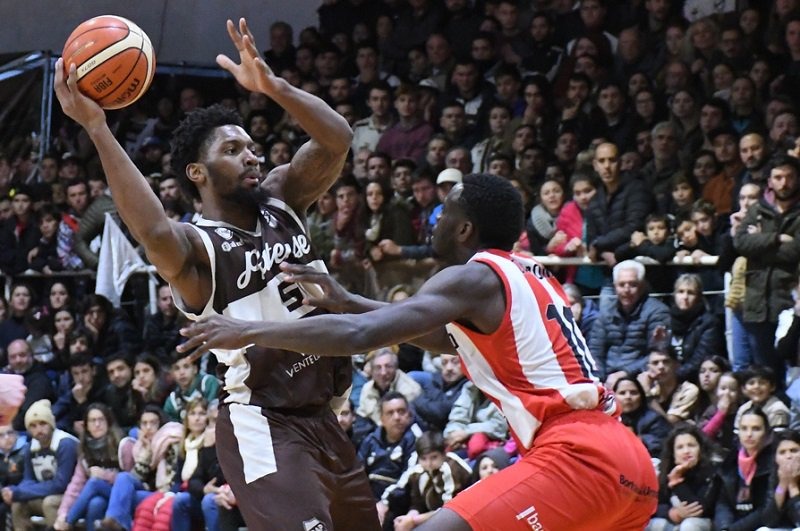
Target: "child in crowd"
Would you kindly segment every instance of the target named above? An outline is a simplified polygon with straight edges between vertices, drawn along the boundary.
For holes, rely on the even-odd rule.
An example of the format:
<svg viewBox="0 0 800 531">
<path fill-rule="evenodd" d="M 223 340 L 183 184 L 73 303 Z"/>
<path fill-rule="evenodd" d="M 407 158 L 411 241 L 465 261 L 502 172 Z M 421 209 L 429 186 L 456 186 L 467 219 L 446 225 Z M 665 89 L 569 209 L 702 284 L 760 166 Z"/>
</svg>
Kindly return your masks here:
<svg viewBox="0 0 800 531">
<path fill-rule="evenodd" d="M 723 455 L 735 450 L 736 444 L 734 429 L 736 416 L 742 399 L 741 387 L 738 379 L 734 373 L 729 371 L 720 375 L 716 389 L 716 403 L 709 405 L 698 421 L 698 425 L 704 433 L 717 447 L 717 452 Z"/>
<path fill-rule="evenodd" d="M 185 413 L 186 404 L 199 397 L 204 398 L 207 403 L 217 398 L 219 386 L 219 381 L 216 377 L 200 372 L 196 363 L 192 361 L 188 353 L 179 353 L 175 350 L 172 354 L 172 363 L 170 370 L 175 386 L 164 403 L 164 411 L 169 419 L 173 421 L 182 421 Z"/>
<path fill-rule="evenodd" d="M 736 414 L 735 425 L 738 425 L 741 417 L 744 413 L 756 405 L 766 414 L 771 428 L 776 431 L 781 431 L 789 425 L 790 410 L 775 394 L 777 384 L 774 372 L 769 366 L 753 365 L 745 371 L 743 379 L 743 393 L 749 400 L 740 407 Z"/>
<path fill-rule="evenodd" d="M 650 214 L 645 221 L 646 232 L 636 231 L 632 233 L 629 242 L 620 245 L 615 251 L 615 257 L 618 262 L 639 257 L 645 257 L 650 259 L 647 263 L 651 265 L 664 264 L 670 261 L 675 254 L 674 243 L 670 233 L 670 225 L 666 216 L 659 214 Z M 667 267 L 648 267 L 646 277 L 653 292 L 662 293 L 671 291 L 673 279 L 673 271 Z"/>
<path fill-rule="evenodd" d="M 446 453 L 444 440 L 440 432 L 429 431 L 422 434 L 416 443 L 417 464 L 409 469 L 398 484 L 402 484 L 406 480 L 404 489 L 410 497 L 410 509 L 407 513 L 394 519 L 394 531 L 403 531 L 413 529 L 430 518 L 435 512 L 462 490 L 469 486 L 472 470 L 466 462 L 454 453 Z"/>
</svg>

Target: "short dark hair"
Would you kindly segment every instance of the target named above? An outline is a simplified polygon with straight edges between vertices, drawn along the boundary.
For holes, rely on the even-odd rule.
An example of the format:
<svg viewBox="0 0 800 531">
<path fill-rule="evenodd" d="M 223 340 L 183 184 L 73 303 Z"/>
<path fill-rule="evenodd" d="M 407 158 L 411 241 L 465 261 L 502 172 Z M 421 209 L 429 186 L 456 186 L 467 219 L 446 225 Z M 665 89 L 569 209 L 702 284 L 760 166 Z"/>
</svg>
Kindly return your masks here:
<svg viewBox="0 0 800 531">
<path fill-rule="evenodd" d="M 480 244 L 493 248 L 510 251 L 522 232 L 524 224 L 523 203 L 520 194 L 507 179 L 489 174 L 469 174 L 463 178 L 463 188 L 459 201 L 467 217 L 475 223 L 479 238 Z"/>
<path fill-rule="evenodd" d="M 112 354 L 104 359 L 104 366 L 107 368 L 110 363 L 117 361 L 121 361 L 125 363 L 129 368 L 133 369 L 133 364 L 131 359 L 127 353 L 121 351 Z"/>
<path fill-rule="evenodd" d="M 234 125 L 243 126 L 241 117 L 238 113 L 218 104 L 203 108 L 198 108 L 189 113 L 176 129 L 173 135 L 171 154 L 171 164 L 174 169 L 183 192 L 189 197 L 199 199 L 199 191 L 193 182 L 188 179 L 185 169 L 189 164 L 197 162 L 201 159 L 203 151 L 207 149 L 214 132 L 217 128 L 226 125 Z"/>
<path fill-rule="evenodd" d="M 751 365 L 743 372 L 742 379 L 744 383 L 753 378 L 758 378 L 766 380 L 774 386 L 777 386 L 778 381 L 775 372 L 771 367 L 763 365 Z"/>
<path fill-rule="evenodd" d="M 79 367 L 88 365 L 93 368 L 94 366 L 92 359 L 90 355 L 86 353 L 81 353 L 70 356 L 68 363 L 68 368 L 71 369 L 75 367 Z"/>
<path fill-rule="evenodd" d="M 416 449 L 418 456 L 423 456 L 430 453 L 435 452 L 445 453 L 445 443 L 441 432 L 437 431 L 426 431 L 416 440 Z"/>
<path fill-rule="evenodd" d="M 389 391 L 379 399 L 379 411 L 383 414 L 383 408 L 384 404 L 392 400 L 398 399 L 403 400 L 407 408 L 410 407 L 408 398 L 400 392 L 396 391 Z"/>
</svg>

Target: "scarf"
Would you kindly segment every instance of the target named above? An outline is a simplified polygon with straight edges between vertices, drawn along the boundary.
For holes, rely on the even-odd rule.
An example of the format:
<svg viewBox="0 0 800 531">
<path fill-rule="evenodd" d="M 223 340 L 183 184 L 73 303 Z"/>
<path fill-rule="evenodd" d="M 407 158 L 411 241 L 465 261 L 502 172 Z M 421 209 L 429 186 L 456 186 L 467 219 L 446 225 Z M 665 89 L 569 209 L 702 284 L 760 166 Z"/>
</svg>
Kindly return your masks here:
<svg viewBox="0 0 800 531">
<path fill-rule="evenodd" d="M 532 226 L 535 230 L 543 239 L 548 240 L 552 237 L 555 232 L 555 222 L 556 218 L 551 215 L 542 205 L 537 205 L 532 209 L 530 218 Z"/>
<path fill-rule="evenodd" d="M 681 310 L 674 305 L 670 307 L 671 323 L 672 335 L 682 338 L 684 337 L 695 320 L 705 312 L 705 307 L 702 301 L 698 301 L 695 305 L 685 310 Z"/>
<path fill-rule="evenodd" d="M 181 473 L 181 477 L 182 481 L 188 481 L 194 472 L 199 462 L 199 449 L 203 446 L 204 438 L 202 433 L 196 436 L 190 434 L 186 438 L 184 442 L 185 457 Z"/>
<path fill-rule="evenodd" d="M 744 480 L 744 485 L 741 487 L 737 496 L 737 502 L 742 502 L 750 499 L 750 486 L 757 469 L 757 465 L 756 461 L 759 451 L 755 452 L 752 456 L 748 456 L 744 448 L 740 448 L 738 455 L 738 469 L 740 477 Z"/>
</svg>

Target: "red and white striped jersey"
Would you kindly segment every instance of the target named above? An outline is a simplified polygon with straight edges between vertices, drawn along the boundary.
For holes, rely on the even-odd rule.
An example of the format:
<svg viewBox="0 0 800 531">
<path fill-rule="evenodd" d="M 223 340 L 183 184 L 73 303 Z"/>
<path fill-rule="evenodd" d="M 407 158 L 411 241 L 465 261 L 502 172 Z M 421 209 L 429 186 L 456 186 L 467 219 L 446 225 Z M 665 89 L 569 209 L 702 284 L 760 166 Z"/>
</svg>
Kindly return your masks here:
<svg viewBox="0 0 800 531">
<path fill-rule="evenodd" d="M 604 390 L 595 375 L 596 367 L 577 324 L 574 320 L 567 298 L 560 284 L 546 268 L 532 258 L 497 250 L 478 252 L 470 260 L 488 265 L 502 281 L 506 300 L 505 315 L 497 331 L 489 335 L 480 333 L 456 323 L 449 323 L 446 328 L 460 356 L 464 371 L 475 385 L 501 409 L 521 450 L 531 448 L 535 432 L 548 417 L 577 409 L 595 409 L 600 403 Z"/>
</svg>

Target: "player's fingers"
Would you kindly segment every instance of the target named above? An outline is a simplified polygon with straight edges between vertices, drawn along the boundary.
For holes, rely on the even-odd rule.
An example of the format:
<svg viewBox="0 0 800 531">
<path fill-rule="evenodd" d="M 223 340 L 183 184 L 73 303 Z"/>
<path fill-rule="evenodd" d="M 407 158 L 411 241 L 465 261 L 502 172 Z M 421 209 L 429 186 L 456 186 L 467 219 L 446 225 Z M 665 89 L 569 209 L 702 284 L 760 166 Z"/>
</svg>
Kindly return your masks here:
<svg viewBox="0 0 800 531">
<path fill-rule="evenodd" d="M 240 25 L 241 35 L 249 37 L 250 41 L 254 43 L 254 38 L 252 33 L 249 29 L 249 27 L 245 18 L 244 17 L 240 19 Z"/>
<path fill-rule="evenodd" d="M 216 58 L 217 64 L 222 68 L 232 73 L 233 74 L 237 64 L 232 60 L 224 54 L 218 54 Z"/>
<path fill-rule="evenodd" d="M 208 349 L 203 346 L 201 346 L 194 351 L 188 356 L 190 363 L 193 363 L 197 361 L 207 352 L 208 352 Z"/>
<path fill-rule="evenodd" d="M 237 48 L 240 49 L 241 36 L 238 32 L 234 23 L 232 20 L 228 19 L 226 23 L 226 28 L 229 35 L 231 39 Z"/>
</svg>

